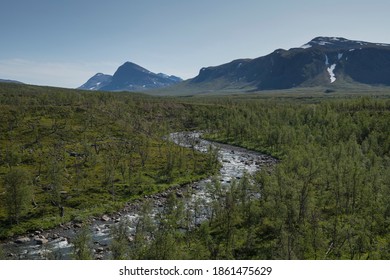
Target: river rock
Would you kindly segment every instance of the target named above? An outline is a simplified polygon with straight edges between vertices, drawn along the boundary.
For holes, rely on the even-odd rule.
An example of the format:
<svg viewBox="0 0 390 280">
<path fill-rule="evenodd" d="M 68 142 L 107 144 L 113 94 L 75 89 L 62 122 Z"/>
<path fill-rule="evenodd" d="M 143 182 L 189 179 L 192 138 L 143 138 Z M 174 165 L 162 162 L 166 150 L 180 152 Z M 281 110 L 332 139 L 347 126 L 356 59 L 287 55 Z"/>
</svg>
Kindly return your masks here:
<svg viewBox="0 0 390 280">
<path fill-rule="evenodd" d="M 108 222 L 110 219 L 111 218 L 107 215 L 103 215 L 101 218 L 102 221 Z"/>
<path fill-rule="evenodd" d="M 96 248 L 95 252 L 99 254 L 103 252 L 104 252 L 104 248 L 103 247 L 100 247 Z"/>
<path fill-rule="evenodd" d="M 23 244 L 31 241 L 32 240 L 28 237 L 22 237 L 18 238 L 16 241 L 15 239 L 15 243 L 19 244 Z"/>
<path fill-rule="evenodd" d="M 166 198 L 167 197 L 167 193 L 166 192 L 162 192 L 164 193 L 161 193 L 160 197 L 162 198 Z"/>
<path fill-rule="evenodd" d="M 48 240 L 46 238 L 42 237 L 38 237 L 34 238 L 34 239 L 36 243 L 36 244 L 41 245 L 48 243 Z"/>
<path fill-rule="evenodd" d="M 80 223 L 75 223 L 74 226 L 74 228 L 82 228 L 82 224 Z"/>
</svg>

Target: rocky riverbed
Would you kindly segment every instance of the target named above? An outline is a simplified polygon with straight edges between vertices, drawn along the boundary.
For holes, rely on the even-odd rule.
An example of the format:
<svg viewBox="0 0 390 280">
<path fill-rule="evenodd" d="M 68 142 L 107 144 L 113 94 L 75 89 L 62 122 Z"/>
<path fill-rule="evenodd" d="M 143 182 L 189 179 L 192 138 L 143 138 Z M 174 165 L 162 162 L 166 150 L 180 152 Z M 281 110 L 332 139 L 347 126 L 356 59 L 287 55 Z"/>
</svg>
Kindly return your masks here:
<svg viewBox="0 0 390 280">
<path fill-rule="evenodd" d="M 144 199 L 128 203 L 123 210 L 111 215 L 106 215 L 96 218 L 92 218 L 88 221 L 92 235 L 94 255 L 95 259 L 109 259 L 110 227 L 126 218 L 130 227 L 130 234 L 134 233 L 141 210 L 142 205 L 147 202 L 152 205 L 151 214 L 152 218 L 162 210 L 167 197 L 173 192 L 178 198 L 183 200 L 186 209 L 192 212 L 194 224 L 198 224 L 207 219 L 211 200 L 207 186 L 212 179 L 206 179 L 183 186 L 175 186 L 164 192 L 149 196 L 145 196 Z M 179 132 L 170 135 L 170 139 L 177 144 L 186 147 L 195 149 L 202 152 L 208 151 L 211 146 L 218 151 L 218 156 L 221 166 L 218 176 L 222 186 L 226 186 L 233 180 L 240 180 L 245 173 L 252 174 L 265 166 L 270 166 L 276 163 L 275 159 L 266 155 L 233 146 L 213 142 L 202 139 L 200 132 Z M 12 239 L 3 244 L 7 259 L 70 259 L 72 250 L 72 239 L 82 227 L 82 221 L 73 221 L 51 230 L 40 230 Z M 129 236 L 130 241 L 133 236 Z"/>
</svg>

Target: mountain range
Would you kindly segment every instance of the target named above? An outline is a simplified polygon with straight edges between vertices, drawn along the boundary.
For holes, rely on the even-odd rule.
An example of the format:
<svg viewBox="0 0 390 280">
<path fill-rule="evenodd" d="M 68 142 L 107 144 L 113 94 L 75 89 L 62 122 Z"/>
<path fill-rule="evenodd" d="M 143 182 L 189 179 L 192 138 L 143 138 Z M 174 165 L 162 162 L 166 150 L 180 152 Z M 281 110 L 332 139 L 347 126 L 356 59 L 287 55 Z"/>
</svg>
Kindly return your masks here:
<svg viewBox="0 0 390 280">
<path fill-rule="evenodd" d="M 384 44 L 350 40 L 339 37 L 317 37 L 300 47 L 287 50 L 278 49 L 268 55 L 253 59 L 240 59 L 218 66 L 202 68 L 195 78 L 186 81 L 186 88 L 217 90 L 230 89 L 265 90 L 288 89 L 296 87 L 326 86 L 343 83 L 356 83 L 372 85 L 381 85 L 390 86 L 390 44 Z"/>
<path fill-rule="evenodd" d="M 339 37 L 317 37 L 300 47 L 292 48 L 288 50 L 278 49 L 267 55 L 252 59 L 238 59 L 222 65 L 201 68 L 197 77 L 184 81 L 177 77 L 153 73 L 138 65 L 128 62 L 119 67 L 113 76 L 98 73 L 79 88 L 90 90 L 123 91 L 141 91 L 157 89 L 162 93 L 170 94 L 172 92 L 188 92 L 195 93 L 215 91 L 251 91 L 274 90 L 320 86 L 331 87 L 350 84 L 357 85 L 390 86 L 390 44 L 372 43 L 347 39 Z"/>
<path fill-rule="evenodd" d="M 182 79 L 175 76 L 171 76 L 161 73 L 156 74 L 132 62 L 126 62 L 117 69 L 113 76 L 105 74 L 99 73 L 90 78 L 86 83 L 82 85 L 79 89 L 90 90 L 115 91 L 142 91 L 159 88 L 167 87 L 173 85 L 182 81 Z"/>
</svg>

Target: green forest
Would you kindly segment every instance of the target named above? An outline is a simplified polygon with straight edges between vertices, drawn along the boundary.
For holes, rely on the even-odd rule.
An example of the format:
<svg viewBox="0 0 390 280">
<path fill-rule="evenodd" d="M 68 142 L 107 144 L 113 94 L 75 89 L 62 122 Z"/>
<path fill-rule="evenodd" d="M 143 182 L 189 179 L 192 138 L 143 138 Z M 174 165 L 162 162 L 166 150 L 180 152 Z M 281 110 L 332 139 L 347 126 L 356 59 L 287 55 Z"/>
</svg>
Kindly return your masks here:
<svg viewBox="0 0 390 280">
<path fill-rule="evenodd" d="M 86 92 L 38 87 L 13 85 L 3 85 L 0 89 L 1 122 L 0 133 L 0 169 L 1 181 L 0 236 L 5 237 L 23 233 L 32 229 L 45 229 L 73 219 L 82 220 L 90 216 L 113 211 L 121 208 L 127 202 L 154 193 L 160 192 L 172 186 L 185 184 L 212 175 L 217 167 L 211 164 L 208 156 L 175 145 L 163 138 L 173 130 L 181 130 L 192 125 L 192 107 L 171 101 L 133 94 L 90 93 Z"/>
<path fill-rule="evenodd" d="M 0 83 L 0 238 L 5 239 L 33 230 L 52 228 L 71 220 L 86 221 L 91 217 L 118 210 L 129 202 L 166 189 L 216 175 L 218 170 L 214 152 L 202 153 L 175 145 L 165 137 L 171 132 L 202 130 L 206 139 L 242 147 L 270 155 L 278 159 L 278 164 L 231 183 L 227 189 L 222 189 L 216 177 L 209 187 L 215 198 L 212 204 L 213 217 L 198 226 L 185 230 L 186 218 L 182 203 L 175 195 L 170 195 L 157 223 L 153 223 L 148 217 L 150 206 L 144 205 L 134 238 L 129 242 L 126 223 L 120 223 L 112 229 L 111 255 L 112 259 L 390 259 L 390 95 L 367 94 L 363 96 L 339 93 L 325 94 L 245 94 L 226 96 L 161 97 L 130 93 L 87 92 L 83 91 Z M 89 249 L 90 235 L 86 226 L 73 241 L 76 259 L 88 259 L 93 257 Z"/>
</svg>

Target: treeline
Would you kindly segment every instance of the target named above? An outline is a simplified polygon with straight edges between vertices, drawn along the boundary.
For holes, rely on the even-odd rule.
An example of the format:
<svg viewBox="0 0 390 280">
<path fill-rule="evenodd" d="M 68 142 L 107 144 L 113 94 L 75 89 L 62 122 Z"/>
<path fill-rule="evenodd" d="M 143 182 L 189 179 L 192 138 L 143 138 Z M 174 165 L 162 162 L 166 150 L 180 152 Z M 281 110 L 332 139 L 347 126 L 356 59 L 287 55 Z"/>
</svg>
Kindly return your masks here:
<svg viewBox="0 0 390 280">
<path fill-rule="evenodd" d="M 173 131 L 183 130 L 192 125 L 191 106 L 138 94 L 89 92 L 11 84 L 0 84 L 0 238 L 32 230 L 49 228 L 71 220 L 83 220 L 91 216 L 120 209 L 125 202 L 152 193 L 159 192 L 173 185 L 184 184 L 210 175 L 215 170 L 207 156 L 178 146 L 170 142 L 166 136 Z"/>
</svg>

